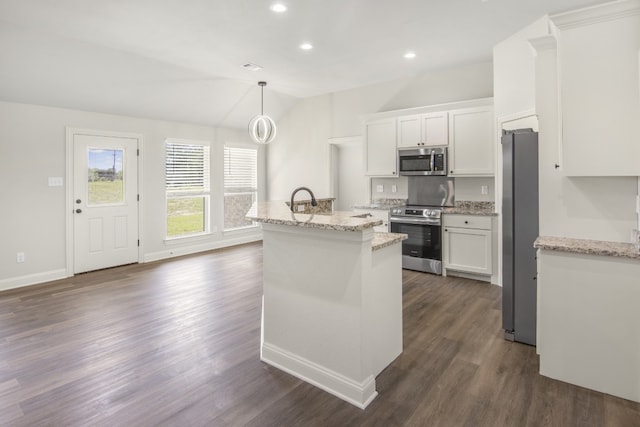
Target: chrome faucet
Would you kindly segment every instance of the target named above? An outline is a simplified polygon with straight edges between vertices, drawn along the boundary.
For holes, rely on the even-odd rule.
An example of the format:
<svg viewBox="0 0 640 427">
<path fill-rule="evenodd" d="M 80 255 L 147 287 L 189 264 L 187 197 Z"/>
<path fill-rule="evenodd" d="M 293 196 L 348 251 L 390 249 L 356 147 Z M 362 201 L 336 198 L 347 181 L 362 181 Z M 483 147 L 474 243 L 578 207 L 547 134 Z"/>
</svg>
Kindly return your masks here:
<svg viewBox="0 0 640 427">
<path fill-rule="evenodd" d="M 302 190 L 306 191 L 310 194 L 311 198 L 311 205 L 315 207 L 316 206 L 318 205 L 317 201 L 313 193 L 309 188 L 305 187 L 301 187 L 297 188 L 292 192 L 290 204 L 290 208 L 292 212 L 295 212 L 294 207 L 294 197 L 296 193 Z"/>
</svg>

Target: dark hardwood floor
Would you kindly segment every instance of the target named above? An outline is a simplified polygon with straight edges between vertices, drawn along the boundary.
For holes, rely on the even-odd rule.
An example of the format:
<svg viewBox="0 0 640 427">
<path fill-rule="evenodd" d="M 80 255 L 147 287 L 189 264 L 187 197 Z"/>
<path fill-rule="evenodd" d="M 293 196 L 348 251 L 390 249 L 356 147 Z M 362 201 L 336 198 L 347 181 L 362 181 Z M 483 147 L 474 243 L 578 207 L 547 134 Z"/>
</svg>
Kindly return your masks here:
<svg viewBox="0 0 640 427">
<path fill-rule="evenodd" d="M 259 361 L 262 257 L 262 245 L 252 244 L 160 262 L 109 269 L 46 284 L 0 293 L 0 425 L 28 426 L 382 426 L 640 426 L 639 404 L 538 376 L 538 360 L 533 347 L 502 340 L 499 287 L 461 278 L 441 277 L 404 270 L 404 352 L 377 379 L 378 396 L 365 412 Z"/>
</svg>

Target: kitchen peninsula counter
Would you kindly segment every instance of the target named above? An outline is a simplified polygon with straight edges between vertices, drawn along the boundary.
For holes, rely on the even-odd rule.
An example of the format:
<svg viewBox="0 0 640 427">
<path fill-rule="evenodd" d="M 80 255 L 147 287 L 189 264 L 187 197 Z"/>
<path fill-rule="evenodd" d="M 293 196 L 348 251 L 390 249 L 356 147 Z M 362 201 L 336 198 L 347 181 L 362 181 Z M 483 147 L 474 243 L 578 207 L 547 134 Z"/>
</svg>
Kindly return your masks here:
<svg viewBox="0 0 640 427">
<path fill-rule="evenodd" d="M 604 241 L 561 237 L 539 236 L 534 243 L 534 247 L 539 249 L 580 254 L 609 256 L 627 258 L 640 260 L 640 254 L 631 243 Z"/>
<path fill-rule="evenodd" d="M 407 235 L 392 233 L 375 233 L 373 227 L 380 224 L 380 220 L 359 217 L 353 212 L 292 213 L 285 202 L 268 202 L 256 205 L 253 213 L 246 217 L 261 223 L 263 232 L 263 287 L 261 360 L 322 389 L 360 408 L 365 408 L 376 396 L 375 377 L 402 352 L 402 291 L 401 242 Z"/>
<path fill-rule="evenodd" d="M 637 306 L 640 299 L 640 255 L 631 244 L 595 240 L 540 236 L 534 244 L 537 249 L 537 350 L 540 356 L 540 374 L 552 378 L 634 401 L 640 402 L 640 311 Z"/>
</svg>

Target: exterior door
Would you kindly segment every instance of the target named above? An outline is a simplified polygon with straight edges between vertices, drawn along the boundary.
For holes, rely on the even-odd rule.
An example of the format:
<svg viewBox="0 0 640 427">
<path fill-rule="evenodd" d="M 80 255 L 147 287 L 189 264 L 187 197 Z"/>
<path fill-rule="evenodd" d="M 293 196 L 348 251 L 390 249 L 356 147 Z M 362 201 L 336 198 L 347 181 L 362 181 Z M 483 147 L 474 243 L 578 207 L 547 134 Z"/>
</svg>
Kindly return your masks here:
<svg viewBox="0 0 640 427">
<path fill-rule="evenodd" d="M 138 140 L 134 138 L 107 136 L 76 133 L 73 136 L 73 213 L 74 273 L 78 273 L 138 262 Z"/>
</svg>

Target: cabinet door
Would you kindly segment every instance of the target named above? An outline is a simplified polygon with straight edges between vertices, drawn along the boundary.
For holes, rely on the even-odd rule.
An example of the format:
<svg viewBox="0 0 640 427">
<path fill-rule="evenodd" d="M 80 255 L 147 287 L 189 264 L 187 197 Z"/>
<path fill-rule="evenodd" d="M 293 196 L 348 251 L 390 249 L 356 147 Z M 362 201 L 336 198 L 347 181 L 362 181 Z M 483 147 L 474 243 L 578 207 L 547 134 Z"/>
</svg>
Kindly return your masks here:
<svg viewBox="0 0 640 427">
<path fill-rule="evenodd" d="M 427 146 L 440 146 L 448 144 L 448 112 L 438 112 L 425 114 L 420 116 L 422 134 L 421 135 L 421 144 Z"/>
<path fill-rule="evenodd" d="M 464 272 L 487 275 L 492 275 L 492 254 L 491 231 L 487 230 L 447 227 L 444 229 L 443 256 L 444 268 Z"/>
<path fill-rule="evenodd" d="M 570 21 L 561 27 L 558 50 L 561 70 L 562 139 L 563 167 L 566 176 L 640 176 L 640 140 L 638 129 L 640 114 L 637 55 L 640 48 L 640 13 L 633 14 L 628 13 L 617 19 L 608 19 L 586 25 L 572 25 Z"/>
<path fill-rule="evenodd" d="M 494 175 L 494 141 L 493 110 L 490 106 L 449 111 L 449 176 L 481 176 Z"/>
<path fill-rule="evenodd" d="M 377 120 L 365 123 L 365 139 L 364 150 L 365 174 L 369 176 L 396 176 L 396 155 L 396 118 L 385 119 Z"/>
<path fill-rule="evenodd" d="M 419 115 L 411 115 L 407 116 L 402 116 L 397 118 L 397 143 L 398 147 L 414 147 L 420 145 L 421 140 L 420 117 Z"/>
</svg>

